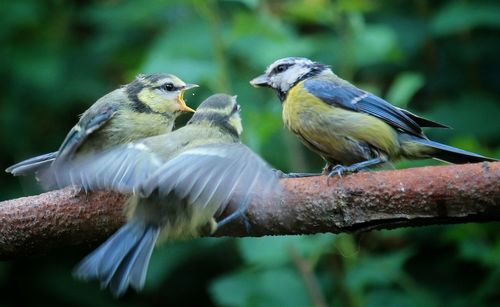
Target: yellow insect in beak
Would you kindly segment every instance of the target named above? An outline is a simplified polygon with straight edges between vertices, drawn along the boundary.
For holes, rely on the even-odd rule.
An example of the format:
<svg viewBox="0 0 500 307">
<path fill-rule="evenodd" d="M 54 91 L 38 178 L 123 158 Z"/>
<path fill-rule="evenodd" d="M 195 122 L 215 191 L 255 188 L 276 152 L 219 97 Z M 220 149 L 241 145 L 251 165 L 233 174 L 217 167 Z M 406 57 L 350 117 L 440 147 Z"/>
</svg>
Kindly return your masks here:
<svg viewBox="0 0 500 307">
<path fill-rule="evenodd" d="M 186 85 L 181 91 L 178 97 L 178 103 L 180 107 L 180 110 L 186 112 L 195 112 L 195 110 L 189 107 L 184 100 L 184 93 L 186 90 L 194 88 L 199 87 L 198 85 L 194 84 L 186 84 Z"/>
</svg>

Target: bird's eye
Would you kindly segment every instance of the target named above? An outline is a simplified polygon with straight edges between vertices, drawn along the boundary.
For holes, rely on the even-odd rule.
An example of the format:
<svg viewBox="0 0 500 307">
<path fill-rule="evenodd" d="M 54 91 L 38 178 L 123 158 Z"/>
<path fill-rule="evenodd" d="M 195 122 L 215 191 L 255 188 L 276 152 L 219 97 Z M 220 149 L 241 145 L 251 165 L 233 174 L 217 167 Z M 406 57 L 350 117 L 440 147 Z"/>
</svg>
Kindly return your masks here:
<svg viewBox="0 0 500 307">
<path fill-rule="evenodd" d="M 285 64 L 281 64 L 277 66 L 274 70 L 276 73 L 280 73 L 285 71 L 286 70 L 288 66 Z"/>
<path fill-rule="evenodd" d="M 173 91 L 175 88 L 173 84 L 171 83 L 167 83 L 163 85 L 162 84 L 162 89 L 166 90 L 167 91 Z"/>
</svg>

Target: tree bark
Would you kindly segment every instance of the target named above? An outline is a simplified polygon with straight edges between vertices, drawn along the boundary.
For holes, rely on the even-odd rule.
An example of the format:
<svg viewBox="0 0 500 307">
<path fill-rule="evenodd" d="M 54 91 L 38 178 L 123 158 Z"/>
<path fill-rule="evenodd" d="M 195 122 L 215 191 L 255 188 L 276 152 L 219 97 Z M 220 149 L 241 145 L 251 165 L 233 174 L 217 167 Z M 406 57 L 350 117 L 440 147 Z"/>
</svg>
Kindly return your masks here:
<svg viewBox="0 0 500 307">
<path fill-rule="evenodd" d="M 500 162 L 426 167 L 390 171 L 365 172 L 330 179 L 328 184 L 325 176 L 303 178 L 283 179 L 284 195 L 276 201 L 254 199 L 245 214 L 250 227 L 245 227 L 245 223 L 236 221 L 218 230 L 214 236 L 258 236 L 271 235 L 354 232 L 375 229 L 455 223 L 500 221 Z M 71 187 L 34 196 L 0 202 L 0 258 L 4 259 L 42 253 L 55 249 L 86 244 L 95 244 L 108 236 L 124 223 L 123 205 L 127 196 L 112 192 L 95 192 L 86 194 Z"/>
</svg>

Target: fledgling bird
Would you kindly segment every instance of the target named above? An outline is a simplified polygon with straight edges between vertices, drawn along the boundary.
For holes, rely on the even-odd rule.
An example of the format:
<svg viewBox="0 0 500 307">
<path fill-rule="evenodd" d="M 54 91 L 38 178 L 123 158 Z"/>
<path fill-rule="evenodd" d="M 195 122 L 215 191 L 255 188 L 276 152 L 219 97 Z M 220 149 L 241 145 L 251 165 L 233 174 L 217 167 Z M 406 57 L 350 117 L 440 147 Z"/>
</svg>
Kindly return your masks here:
<svg viewBox="0 0 500 307">
<path fill-rule="evenodd" d="M 264 74 L 250 81 L 251 85 L 258 87 L 270 87 L 276 91 L 283 106 L 282 116 L 285 126 L 300 138 L 303 144 L 327 161 L 324 172 L 330 176 L 357 171 L 368 167 L 403 158 L 410 159 L 418 159 L 433 158 L 452 163 L 469 163 L 497 160 L 429 140 L 420 127 L 448 127 L 418 116 L 406 110 L 396 107 L 379 97 L 358 88 L 337 76 L 327 65 L 299 57 L 288 57 L 276 61 L 269 66 Z"/>
<path fill-rule="evenodd" d="M 15 175 L 22 175 L 31 174 L 47 168 L 55 161 L 63 161 L 79 155 L 99 151 L 116 145 L 130 142 L 138 139 L 170 132 L 173 128 L 175 120 L 182 112 L 194 112 L 194 110 L 187 106 L 183 98 L 184 91 L 198 86 L 194 84 L 187 84 L 176 76 L 169 74 L 149 74 L 137 76 L 133 82 L 111 92 L 97 100 L 89 109 L 84 112 L 78 122 L 67 135 L 58 151 L 31 158 L 13 165 L 5 170 Z"/>
<path fill-rule="evenodd" d="M 236 218 L 241 217 L 250 201 L 255 196 L 267 200 L 280 196 L 281 187 L 277 175 L 261 158 L 240 142 L 242 126 L 236 98 L 223 94 L 216 94 L 204 100 L 186 126 L 167 134 L 148 138 L 85 157 L 60 165 L 61 169 L 54 169 L 56 176 L 48 176 L 49 180 L 56 178 L 58 186 L 75 185 L 90 189 L 109 189 L 133 194 L 127 202 L 128 212 L 128 222 L 111 237 L 81 262 L 76 268 L 75 275 L 83 280 L 98 279 L 103 288 L 108 287 L 115 296 L 120 296 L 126 291 L 129 285 L 139 291 L 143 287 L 150 257 L 156 242 L 177 239 L 186 239 L 212 233 L 219 227 Z M 232 212 L 217 223 L 215 218 L 219 218 L 225 210 Z"/>
</svg>

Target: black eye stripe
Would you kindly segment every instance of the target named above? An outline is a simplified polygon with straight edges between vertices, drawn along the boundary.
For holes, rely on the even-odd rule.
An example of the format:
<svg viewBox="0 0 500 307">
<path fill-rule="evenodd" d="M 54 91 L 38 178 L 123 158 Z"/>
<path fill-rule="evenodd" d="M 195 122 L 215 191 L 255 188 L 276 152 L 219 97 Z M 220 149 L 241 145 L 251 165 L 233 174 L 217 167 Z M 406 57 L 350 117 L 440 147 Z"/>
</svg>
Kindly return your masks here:
<svg viewBox="0 0 500 307">
<path fill-rule="evenodd" d="M 180 88 L 173 85 L 173 83 L 169 82 L 167 83 L 165 83 L 159 86 L 155 87 L 155 89 L 158 89 L 171 92 L 172 91 L 176 91 L 180 89 Z"/>
<path fill-rule="evenodd" d="M 281 64 L 277 66 L 272 70 L 272 74 L 276 74 L 286 71 L 289 67 L 293 65 L 294 64 L 287 63 L 289 64 Z"/>
<path fill-rule="evenodd" d="M 231 115 L 239 111 L 240 110 L 240 106 L 237 104 L 235 104 L 231 112 Z"/>
</svg>

